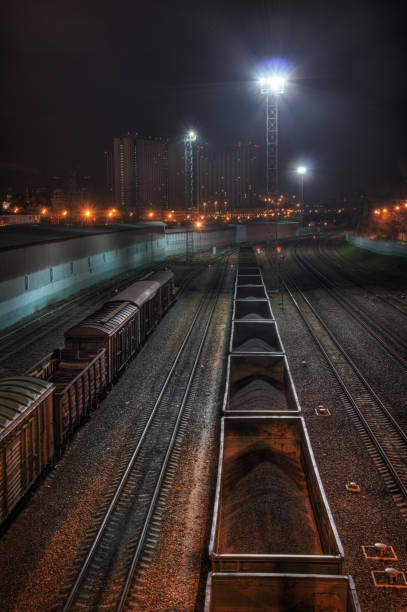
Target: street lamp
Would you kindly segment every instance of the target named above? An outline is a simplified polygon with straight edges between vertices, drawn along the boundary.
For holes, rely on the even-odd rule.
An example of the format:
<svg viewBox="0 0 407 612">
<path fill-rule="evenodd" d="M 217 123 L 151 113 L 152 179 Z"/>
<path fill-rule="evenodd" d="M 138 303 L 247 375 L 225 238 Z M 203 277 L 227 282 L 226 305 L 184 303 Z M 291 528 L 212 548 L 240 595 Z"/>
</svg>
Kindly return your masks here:
<svg viewBox="0 0 407 612">
<path fill-rule="evenodd" d="M 299 192 L 300 202 L 302 206 L 303 204 L 303 183 L 304 175 L 305 175 L 307 171 L 306 167 L 302 166 L 297 167 L 297 172 L 299 179 Z"/>
<path fill-rule="evenodd" d="M 282 74 L 277 73 L 273 73 L 259 79 L 260 89 L 261 94 L 266 95 L 266 105 L 267 109 L 266 120 L 266 196 L 275 196 L 279 193 L 278 184 L 278 99 L 280 95 L 284 93 L 284 88 L 286 80 Z"/>
</svg>

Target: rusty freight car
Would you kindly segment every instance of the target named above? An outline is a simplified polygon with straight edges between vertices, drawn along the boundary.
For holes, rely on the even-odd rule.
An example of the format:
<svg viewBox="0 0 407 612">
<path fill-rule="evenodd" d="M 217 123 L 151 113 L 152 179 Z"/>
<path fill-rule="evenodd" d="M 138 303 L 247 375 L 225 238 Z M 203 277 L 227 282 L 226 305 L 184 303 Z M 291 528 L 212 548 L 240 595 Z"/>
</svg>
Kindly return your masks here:
<svg viewBox="0 0 407 612">
<path fill-rule="evenodd" d="M 62 453 L 63 446 L 91 409 L 96 408 L 106 389 L 106 349 L 99 349 L 95 352 L 61 349 L 56 349 L 34 365 L 27 371 L 27 375 L 52 382 L 56 388 L 53 397 L 54 425 L 54 441 L 57 456 Z"/>
<path fill-rule="evenodd" d="M 209 550 L 213 572 L 228 572 L 296 573 L 307 574 L 341 574 L 343 552 L 322 487 L 303 419 L 297 416 L 243 417 L 226 416 L 222 420 L 220 455 L 213 521 Z"/>
<path fill-rule="evenodd" d="M 228 358 L 227 380 L 223 408 L 224 413 L 233 416 L 255 414 L 265 416 L 275 414 L 300 413 L 300 407 L 287 360 L 286 355 L 237 355 L 231 354 Z"/>
<path fill-rule="evenodd" d="M 129 302 L 112 302 L 105 303 L 99 310 L 65 332 L 65 347 L 70 350 L 82 350 L 95 352 L 102 348 L 106 349 L 107 375 L 107 384 L 111 384 L 120 374 L 128 362 L 137 351 L 140 345 L 140 312 L 137 306 Z"/>
<path fill-rule="evenodd" d="M 273 321 L 274 319 L 269 300 L 263 299 L 265 300 L 234 300 L 233 309 L 233 320 L 238 321 Z"/>
<path fill-rule="evenodd" d="M 54 443 L 52 397 L 54 387 L 51 383 L 35 378 L 24 376 L 17 376 L 0 379 L 0 523 L 4 522 L 45 468 L 54 461 Z"/>
<path fill-rule="evenodd" d="M 114 296 L 100 309 L 77 325 L 65 332 L 65 345 L 67 349 L 93 350 L 101 348 L 106 348 L 107 374 L 107 383 L 111 384 L 122 372 L 132 357 L 136 354 L 148 335 L 154 328 L 171 303 L 173 294 L 173 273 L 169 271 L 162 271 L 152 275 L 146 280 L 137 281 L 121 292 Z"/>
<path fill-rule="evenodd" d="M 283 353 L 284 351 L 282 343 L 276 323 L 272 321 L 243 321 L 245 322 L 234 321 L 232 325 L 232 332 L 230 342 L 230 352 L 237 353 Z"/>
<path fill-rule="evenodd" d="M 351 576 L 287 574 L 212 573 L 210 572 L 207 582 L 204 612 L 277 612 L 297 611 L 354 612 L 361 612 L 353 581 Z"/>
<path fill-rule="evenodd" d="M 241 286 L 236 284 L 235 289 L 235 300 L 267 300 L 268 298 L 263 282 L 261 285 L 251 286 Z"/>
</svg>

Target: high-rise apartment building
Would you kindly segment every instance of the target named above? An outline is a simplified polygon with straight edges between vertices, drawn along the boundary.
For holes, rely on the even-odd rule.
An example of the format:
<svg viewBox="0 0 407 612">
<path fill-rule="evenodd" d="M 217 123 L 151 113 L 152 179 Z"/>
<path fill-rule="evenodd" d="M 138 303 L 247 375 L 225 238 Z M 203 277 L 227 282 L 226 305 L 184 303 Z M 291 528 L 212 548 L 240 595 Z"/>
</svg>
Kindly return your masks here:
<svg viewBox="0 0 407 612">
<path fill-rule="evenodd" d="M 136 156 L 136 195 L 137 207 L 142 208 L 151 207 L 156 209 L 163 210 L 168 209 L 168 185 L 169 181 L 168 162 L 168 141 L 160 138 L 141 138 L 136 136 L 135 140 Z"/>
<path fill-rule="evenodd" d="M 146 208 L 152 208 L 158 210 L 166 210 L 174 205 L 170 203 L 170 198 L 174 197 L 179 198 L 178 192 L 179 188 L 176 175 L 179 170 L 180 163 L 177 159 L 178 152 L 169 141 L 161 138 L 143 138 L 138 135 L 127 134 L 123 138 L 114 138 L 113 167 L 115 204 L 123 208 L 135 211 L 137 215 L 142 214 Z M 171 179 L 173 172 L 175 179 Z"/>
<path fill-rule="evenodd" d="M 142 215 L 148 208 L 163 211 L 170 209 L 185 209 L 185 151 L 183 141 L 173 143 L 161 138 L 143 138 L 138 135 L 127 134 L 121 138 L 114 138 L 113 165 L 113 186 L 116 205 L 126 210 L 135 212 L 137 216 Z M 193 165 L 194 186 L 196 206 L 202 210 L 204 203 L 216 204 L 218 211 L 249 208 L 257 206 L 258 194 L 258 183 L 259 147 L 251 143 L 244 144 L 240 142 L 236 145 L 224 147 L 205 144 L 200 144 L 195 147 Z M 109 157 L 105 153 L 105 166 L 107 180 L 109 175 Z"/>
<path fill-rule="evenodd" d="M 129 133 L 121 138 L 114 138 L 113 145 L 113 166 L 114 194 L 115 204 L 128 211 L 136 209 L 136 159 L 135 138 Z"/>
<path fill-rule="evenodd" d="M 104 151 L 104 188 L 106 193 L 111 196 L 113 192 L 113 183 L 114 185 L 113 176 L 113 154 L 109 151 Z"/>
<path fill-rule="evenodd" d="M 168 205 L 169 209 L 183 210 L 186 206 L 185 185 L 185 149 L 184 142 L 178 141 L 180 142 L 169 143 L 168 148 Z"/>
<path fill-rule="evenodd" d="M 259 146 L 251 143 L 245 144 L 240 142 L 235 146 L 224 147 L 205 144 L 197 146 L 197 196 L 199 207 L 203 206 L 203 202 L 217 202 L 220 210 L 224 207 L 230 209 L 249 208 L 257 205 L 258 194 L 258 156 Z"/>
</svg>

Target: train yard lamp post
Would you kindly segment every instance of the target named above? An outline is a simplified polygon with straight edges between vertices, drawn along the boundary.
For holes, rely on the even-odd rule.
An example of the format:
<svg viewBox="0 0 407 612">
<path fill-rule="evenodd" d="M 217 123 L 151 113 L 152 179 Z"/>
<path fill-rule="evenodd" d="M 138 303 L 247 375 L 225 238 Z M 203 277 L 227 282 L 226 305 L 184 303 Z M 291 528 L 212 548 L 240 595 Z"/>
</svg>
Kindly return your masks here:
<svg viewBox="0 0 407 612">
<path fill-rule="evenodd" d="M 184 140 L 185 146 L 185 197 L 186 209 L 193 213 L 194 205 L 194 187 L 193 164 L 193 144 L 196 140 L 197 137 L 195 131 L 189 131 L 186 135 Z"/>
<path fill-rule="evenodd" d="M 284 93 L 284 89 L 286 78 L 282 75 L 277 73 L 273 73 L 268 76 L 259 79 L 261 94 L 266 95 L 266 190 L 266 197 L 277 197 L 279 193 L 278 182 L 278 100 L 280 95 Z"/>
<path fill-rule="evenodd" d="M 299 179 L 299 198 L 301 206 L 303 206 L 303 183 L 304 175 L 305 175 L 307 171 L 306 167 L 302 166 L 297 167 L 297 172 Z"/>
<path fill-rule="evenodd" d="M 184 140 L 185 148 L 185 198 L 186 210 L 190 213 L 192 220 L 194 215 L 194 190 L 193 159 L 193 144 L 196 140 L 197 136 L 194 131 L 189 131 L 186 135 Z M 189 231 L 186 227 L 186 262 L 192 262 L 193 258 L 193 249 L 194 231 Z"/>
</svg>

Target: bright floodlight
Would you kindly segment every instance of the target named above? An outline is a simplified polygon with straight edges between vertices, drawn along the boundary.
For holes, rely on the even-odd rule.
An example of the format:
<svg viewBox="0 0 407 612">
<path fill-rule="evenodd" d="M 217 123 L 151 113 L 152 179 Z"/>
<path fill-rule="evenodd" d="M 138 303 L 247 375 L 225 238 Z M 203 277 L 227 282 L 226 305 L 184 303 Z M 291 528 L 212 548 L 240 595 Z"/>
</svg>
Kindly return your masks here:
<svg viewBox="0 0 407 612">
<path fill-rule="evenodd" d="M 271 94 L 280 94 L 284 93 L 284 88 L 286 80 L 284 76 L 277 74 L 273 74 L 266 77 L 262 77 L 258 80 L 262 89 L 262 93 Z"/>
<path fill-rule="evenodd" d="M 195 140 L 196 138 L 196 133 L 192 130 L 188 132 L 188 138 L 191 140 Z"/>
<path fill-rule="evenodd" d="M 297 168 L 297 173 L 301 175 L 304 175 L 305 174 L 307 170 L 306 167 L 302 166 L 301 166 Z"/>
</svg>

